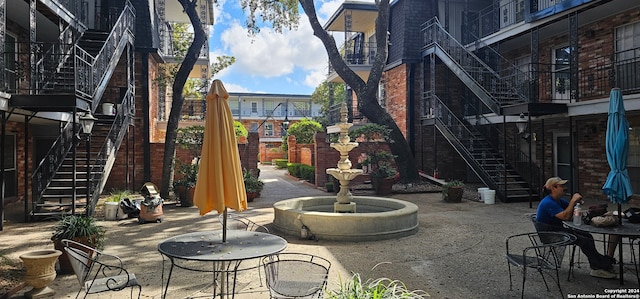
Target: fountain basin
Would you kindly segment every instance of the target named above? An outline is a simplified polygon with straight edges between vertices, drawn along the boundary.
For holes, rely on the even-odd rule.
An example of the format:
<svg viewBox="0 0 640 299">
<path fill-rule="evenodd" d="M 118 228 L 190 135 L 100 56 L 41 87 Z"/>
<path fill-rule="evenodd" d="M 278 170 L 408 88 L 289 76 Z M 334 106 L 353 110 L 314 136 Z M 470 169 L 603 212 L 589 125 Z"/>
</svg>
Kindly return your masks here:
<svg viewBox="0 0 640 299">
<path fill-rule="evenodd" d="M 418 222 L 417 217 L 418 207 L 412 203 L 395 199 L 365 196 L 354 196 L 352 202 L 356 203 L 357 213 L 333 213 L 336 198 L 331 196 L 321 197 L 301 197 L 280 201 L 274 204 L 274 226 L 276 230 L 287 234 L 300 236 L 303 225 L 307 227 L 310 233 L 319 239 L 341 241 L 369 241 L 398 238 L 415 234 L 418 229 Z"/>
</svg>

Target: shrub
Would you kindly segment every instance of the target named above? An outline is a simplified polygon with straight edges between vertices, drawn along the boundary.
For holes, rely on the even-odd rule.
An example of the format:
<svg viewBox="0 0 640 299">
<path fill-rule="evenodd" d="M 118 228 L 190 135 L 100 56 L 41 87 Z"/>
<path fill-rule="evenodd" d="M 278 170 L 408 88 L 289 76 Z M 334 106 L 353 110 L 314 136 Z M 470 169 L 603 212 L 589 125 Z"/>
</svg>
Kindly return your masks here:
<svg viewBox="0 0 640 299">
<path fill-rule="evenodd" d="M 288 163 L 288 159 L 274 159 L 273 162 L 274 160 L 277 169 L 283 169 L 287 168 Z"/>
<path fill-rule="evenodd" d="M 300 164 L 298 163 L 287 163 L 287 169 L 290 175 L 294 176 L 295 177 L 300 177 Z"/>
<path fill-rule="evenodd" d="M 300 170 L 300 178 L 315 184 L 315 167 L 307 165 L 301 164 L 299 168 Z"/>
</svg>

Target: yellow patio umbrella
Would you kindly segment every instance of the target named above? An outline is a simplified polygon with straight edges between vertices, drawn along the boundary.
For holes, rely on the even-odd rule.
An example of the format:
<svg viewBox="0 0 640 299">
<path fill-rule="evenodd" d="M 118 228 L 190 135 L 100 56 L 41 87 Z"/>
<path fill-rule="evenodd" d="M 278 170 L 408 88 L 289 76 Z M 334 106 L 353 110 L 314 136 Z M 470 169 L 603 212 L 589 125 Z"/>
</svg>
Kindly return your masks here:
<svg viewBox="0 0 640 299">
<path fill-rule="evenodd" d="M 206 97 L 207 105 L 203 145 L 194 196 L 194 202 L 200 210 L 200 215 L 204 215 L 213 210 L 225 215 L 225 220 L 223 224 L 223 241 L 226 241 L 226 215 L 227 207 L 241 212 L 247 208 L 246 191 L 244 185 L 242 169 L 233 124 L 233 117 L 227 101 L 229 95 L 220 80 L 214 80 Z"/>
</svg>

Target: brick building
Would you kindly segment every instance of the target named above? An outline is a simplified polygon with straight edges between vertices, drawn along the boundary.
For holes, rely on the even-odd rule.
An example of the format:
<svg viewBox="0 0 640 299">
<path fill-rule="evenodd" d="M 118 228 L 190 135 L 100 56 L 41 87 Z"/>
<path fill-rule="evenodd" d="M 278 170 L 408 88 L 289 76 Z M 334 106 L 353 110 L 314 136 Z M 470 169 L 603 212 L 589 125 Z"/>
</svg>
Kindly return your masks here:
<svg viewBox="0 0 640 299">
<path fill-rule="evenodd" d="M 606 200 L 602 187 L 609 171 L 604 142 L 610 90 L 615 87 L 621 89 L 629 125 L 630 142 L 627 167 L 635 192 L 640 192 L 640 63 L 640 3 L 617 0 L 609 1 L 485 0 L 479 1 L 400 0 L 391 2 L 388 57 L 379 87 L 378 102 L 391 114 L 411 145 L 420 169 L 441 178 L 480 182 L 496 190 L 496 196 L 504 202 L 537 200 L 543 182 L 548 177 L 557 175 L 570 180 L 570 191 L 580 191 L 585 197 Z M 324 26 L 326 30 L 345 33 L 344 60 L 365 80 L 372 61 L 376 8 L 374 4 L 346 0 Z M 330 69 L 329 82 L 342 82 Z M 355 97 L 350 94 L 351 107 L 357 107 Z"/>
</svg>

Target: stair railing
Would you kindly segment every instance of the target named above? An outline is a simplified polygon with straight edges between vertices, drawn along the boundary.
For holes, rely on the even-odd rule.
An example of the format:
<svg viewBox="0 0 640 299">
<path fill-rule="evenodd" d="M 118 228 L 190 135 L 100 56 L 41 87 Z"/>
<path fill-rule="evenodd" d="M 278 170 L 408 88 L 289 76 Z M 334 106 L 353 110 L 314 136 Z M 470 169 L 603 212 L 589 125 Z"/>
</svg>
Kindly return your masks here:
<svg viewBox="0 0 640 299">
<path fill-rule="evenodd" d="M 78 45 L 73 46 L 75 57 L 76 94 L 80 93 L 85 96 L 91 95 L 93 99 L 90 111 L 95 112 L 98 105 L 98 100 L 106 87 L 106 83 L 104 79 L 106 75 L 108 66 L 114 68 L 117 63 L 117 57 L 112 57 L 120 51 L 114 51 L 117 46 L 121 50 L 125 43 L 120 42 L 126 37 L 133 36 L 133 27 L 135 17 L 131 3 L 127 1 L 125 8 L 122 13 L 108 39 L 99 54 L 94 59 L 90 54 L 83 50 Z M 59 136 L 47 154 L 39 163 L 32 176 L 32 185 L 33 191 L 32 200 L 34 204 L 41 201 L 42 195 L 50 183 L 54 175 L 58 170 L 75 141 L 73 134 L 72 120 L 64 126 Z M 105 83 L 94 83 L 103 81 Z M 91 77 L 87 74 L 94 74 Z M 100 88 L 95 88 L 98 86 L 103 86 Z M 115 30 L 119 33 L 114 34 Z M 105 61 L 106 57 L 110 60 Z M 89 89 L 93 88 L 93 92 Z M 75 131 L 79 130 L 79 126 Z"/>
<path fill-rule="evenodd" d="M 80 32 L 73 27 L 69 25 L 61 32 L 58 38 L 58 42 L 50 46 L 49 49 L 38 58 L 35 64 L 37 78 L 36 81 L 36 86 L 31 87 L 39 94 L 41 90 L 46 89 L 47 83 L 51 84 L 60 70 L 70 58 L 73 54 L 74 46 L 78 39 Z M 40 44 L 41 49 L 44 45 Z"/>
<path fill-rule="evenodd" d="M 499 196 L 504 196 L 504 192 L 499 187 L 501 182 L 506 182 L 500 175 L 501 171 L 505 169 L 505 165 L 501 163 L 496 166 L 496 174 L 489 173 L 482 164 L 477 162 L 476 158 L 472 154 L 475 145 L 473 141 L 476 140 L 476 135 L 450 110 L 446 104 L 433 93 L 429 93 L 427 96 L 432 98 L 431 100 L 435 105 L 433 112 L 433 117 L 435 117 L 436 125 L 441 132 L 447 139 L 458 153 L 462 156 L 467 163 L 485 184 L 496 191 Z M 470 142 L 467 144 L 463 143 L 464 139 Z M 500 156 L 495 160 L 500 162 Z"/>
<path fill-rule="evenodd" d="M 439 23 L 437 18 L 433 18 L 422 25 L 423 44 L 425 49 L 433 46 L 437 46 L 453 60 L 471 78 L 488 94 L 493 98 L 490 99 L 500 106 L 507 104 L 511 105 L 519 103 L 527 103 L 528 99 L 519 94 L 512 85 L 497 72 L 473 53 L 469 51 L 444 29 Z"/>
<path fill-rule="evenodd" d="M 121 53 L 126 44 L 123 39 L 134 37 L 133 33 L 135 21 L 135 14 L 133 6 L 127 1 L 124 9 L 120 15 L 99 53 L 94 57 L 77 45 L 74 47 L 76 52 L 74 65 L 75 73 L 75 85 L 76 93 L 88 98 L 95 98 L 96 93 L 100 94 L 106 87 L 105 77 L 110 75 L 109 69 L 114 68 L 117 63 L 117 59 L 116 54 Z M 99 103 L 95 99 L 92 103 L 92 113 L 96 110 Z M 130 40 L 131 44 L 134 41 Z"/>
<path fill-rule="evenodd" d="M 44 157 L 39 163 L 33 173 L 31 178 L 32 184 L 32 201 L 34 205 L 40 202 L 42 195 L 50 183 L 54 175 L 63 163 L 66 156 L 70 151 L 74 143 L 77 143 L 77 139 L 73 129 L 73 121 L 69 121 L 62 129 L 60 134 Z M 76 124 L 77 126 L 75 132 L 80 131 L 80 126 Z"/>
<path fill-rule="evenodd" d="M 99 152 L 95 155 L 95 159 L 91 159 L 90 171 L 88 175 L 90 176 L 90 191 L 91 197 L 87 204 L 87 211 L 90 216 L 95 209 L 99 197 L 103 190 L 108 178 L 106 174 L 110 173 L 112 167 L 115 161 L 117 151 L 121 144 L 134 115 L 134 102 L 135 100 L 132 87 L 129 87 L 122 100 L 122 104 L 121 108 L 117 110 L 114 120 L 111 127 Z"/>
</svg>

